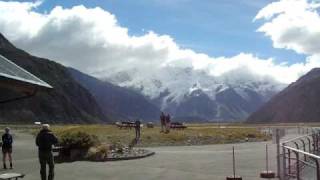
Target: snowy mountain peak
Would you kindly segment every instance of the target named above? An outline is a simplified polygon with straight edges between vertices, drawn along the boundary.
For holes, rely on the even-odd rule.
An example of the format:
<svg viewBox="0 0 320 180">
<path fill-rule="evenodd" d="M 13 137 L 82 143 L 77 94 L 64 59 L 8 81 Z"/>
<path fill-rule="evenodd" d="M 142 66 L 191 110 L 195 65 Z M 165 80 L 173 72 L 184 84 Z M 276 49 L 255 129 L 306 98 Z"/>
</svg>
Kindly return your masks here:
<svg viewBox="0 0 320 180">
<path fill-rule="evenodd" d="M 108 76 L 108 80 L 118 85 L 131 88 L 141 93 L 147 97 L 162 110 L 172 113 L 174 117 L 190 116 L 208 120 L 222 119 L 231 120 L 242 120 L 250 113 L 260 106 L 276 93 L 286 86 L 270 78 L 261 76 L 257 77 L 245 71 L 236 74 L 232 72 L 226 73 L 221 76 L 213 76 L 203 71 L 191 70 L 188 68 L 168 68 L 162 68 L 157 72 L 152 72 L 148 75 L 143 74 L 135 70 L 123 72 L 118 72 L 113 74 L 109 72 Z M 204 112 L 202 112 L 203 109 L 208 109 Z"/>
</svg>

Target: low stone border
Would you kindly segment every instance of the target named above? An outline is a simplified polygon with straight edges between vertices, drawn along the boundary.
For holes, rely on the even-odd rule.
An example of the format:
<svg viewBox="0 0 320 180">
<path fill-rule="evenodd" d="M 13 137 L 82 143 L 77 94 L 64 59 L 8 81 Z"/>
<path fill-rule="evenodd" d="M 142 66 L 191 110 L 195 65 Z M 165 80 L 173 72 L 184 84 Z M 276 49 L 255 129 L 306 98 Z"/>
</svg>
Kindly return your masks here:
<svg viewBox="0 0 320 180">
<path fill-rule="evenodd" d="M 72 153 L 69 154 L 72 155 L 73 158 L 68 157 L 59 155 L 55 156 L 55 161 L 58 163 L 70 162 L 79 161 L 85 161 L 100 162 L 113 161 L 124 160 L 128 160 L 139 159 L 151 156 L 155 154 L 156 153 L 149 150 L 143 149 L 136 149 L 130 150 L 127 148 L 126 148 L 123 153 L 112 152 L 105 157 L 103 158 L 94 158 L 96 159 L 82 158 L 85 157 L 85 151 L 78 150 Z"/>
<path fill-rule="evenodd" d="M 110 157 L 106 158 L 103 160 L 100 161 L 112 161 L 127 160 L 131 160 L 145 158 L 150 156 L 155 155 L 155 152 L 154 152 L 147 150 L 146 150 L 147 152 L 141 155 L 134 156 L 118 157 Z"/>
</svg>

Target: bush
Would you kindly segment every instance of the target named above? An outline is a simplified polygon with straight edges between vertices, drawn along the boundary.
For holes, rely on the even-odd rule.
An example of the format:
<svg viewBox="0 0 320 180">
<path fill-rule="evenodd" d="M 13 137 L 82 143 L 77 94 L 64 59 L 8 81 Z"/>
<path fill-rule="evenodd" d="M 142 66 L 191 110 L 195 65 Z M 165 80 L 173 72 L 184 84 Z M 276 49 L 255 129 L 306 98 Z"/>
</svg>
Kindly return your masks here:
<svg viewBox="0 0 320 180">
<path fill-rule="evenodd" d="M 79 131 L 74 132 L 72 131 L 65 131 L 67 132 L 62 132 L 60 136 L 59 135 L 60 142 L 60 146 L 62 146 L 68 149 L 89 149 L 90 147 L 98 145 L 100 143 L 98 137 L 94 135 L 91 135 L 85 132 Z"/>
<path fill-rule="evenodd" d="M 122 143 L 118 142 L 114 142 L 114 144 L 113 142 L 110 148 L 111 149 L 115 151 L 117 153 L 122 154 L 124 151 L 125 147 Z"/>
<path fill-rule="evenodd" d="M 249 134 L 248 133 L 247 138 L 256 138 L 256 135 L 254 134 Z"/>
</svg>

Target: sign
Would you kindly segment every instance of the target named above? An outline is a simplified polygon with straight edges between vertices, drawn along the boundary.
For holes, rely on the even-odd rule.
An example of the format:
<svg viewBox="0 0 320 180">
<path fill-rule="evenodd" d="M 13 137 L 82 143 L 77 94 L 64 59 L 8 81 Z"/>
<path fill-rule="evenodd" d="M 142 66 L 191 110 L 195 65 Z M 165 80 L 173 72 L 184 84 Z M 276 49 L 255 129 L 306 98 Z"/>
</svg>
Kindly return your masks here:
<svg viewBox="0 0 320 180">
<path fill-rule="evenodd" d="M 34 122 L 35 125 L 41 125 L 41 122 Z"/>
</svg>

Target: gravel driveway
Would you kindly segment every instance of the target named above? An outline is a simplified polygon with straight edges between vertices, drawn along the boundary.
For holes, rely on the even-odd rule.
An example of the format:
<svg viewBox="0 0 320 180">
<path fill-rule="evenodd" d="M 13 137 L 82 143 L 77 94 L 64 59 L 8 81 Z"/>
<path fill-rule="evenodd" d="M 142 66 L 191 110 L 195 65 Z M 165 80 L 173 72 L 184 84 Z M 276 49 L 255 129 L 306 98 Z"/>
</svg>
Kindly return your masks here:
<svg viewBox="0 0 320 180">
<path fill-rule="evenodd" d="M 162 180 L 166 179 L 171 180 L 224 180 L 226 176 L 232 174 L 232 146 L 235 146 L 236 154 L 237 174 L 242 176 L 246 180 L 257 180 L 259 176 L 260 171 L 264 170 L 265 166 L 265 144 L 268 143 L 270 151 L 270 168 L 275 171 L 275 146 L 269 142 L 256 142 L 252 143 L 231 144 L 219 145 L 196 146 L 164 147 L 148 148 L 156 153 L 156 155 L 143 159 L 126 161 L 108 162 L 79 162 L 56 164 L 56 179 L 59 180 L 147 180 Z M 40 179 L 39 172 L 39 166 L 37 158 L 37 151 L 34 142 L 33 136 L 27 134 L 17 133 L 15 138 L 14 151 L 13 157 L 15 169 L 11 172 L 21 172 L 26 174 L 25 180 L 36 180 Z M 1 173 L 5 172 L 1 169 Z"/>
</svg>

